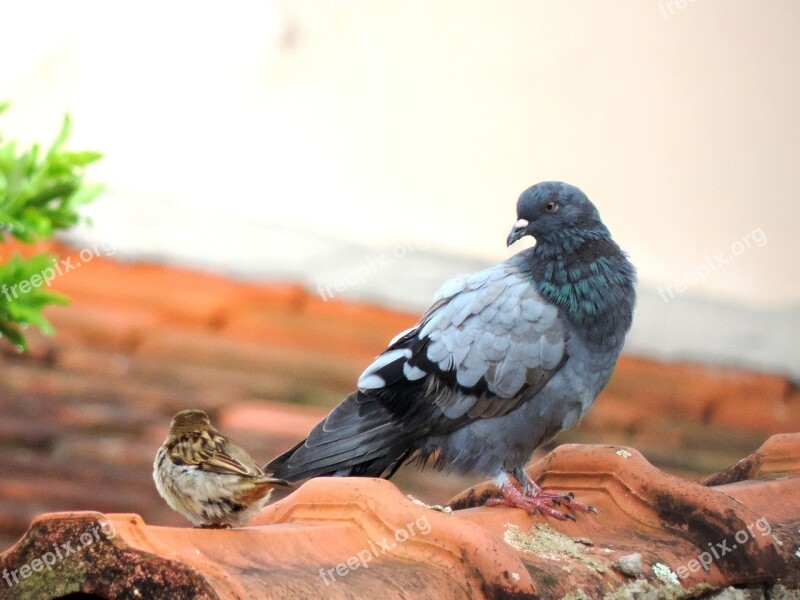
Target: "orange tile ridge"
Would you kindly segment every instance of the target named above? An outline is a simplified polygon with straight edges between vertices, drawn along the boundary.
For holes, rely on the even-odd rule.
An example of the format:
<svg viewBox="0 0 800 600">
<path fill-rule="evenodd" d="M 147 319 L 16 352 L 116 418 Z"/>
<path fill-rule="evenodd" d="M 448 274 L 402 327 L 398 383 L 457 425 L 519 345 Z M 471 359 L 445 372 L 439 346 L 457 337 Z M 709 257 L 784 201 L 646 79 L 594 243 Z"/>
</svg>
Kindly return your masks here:
<svg viewBox="0 0 800 600">
<path fill-rule="evenodd" d="M 375 598 L 562 598 L 579 590 L 588 598 L 649 592 L 667 597 L 698 596 L 734 585 L 779 585 L 800 589 L 800 433 L 774 436 L 740 465 L 759 464 L 758 469 L 743 469 L 714 487 L 668 475 L 651 465 L 634 449 L 616 446 L 562 445 L 529 468 L 530 474 L 546 489 L 572 491 L 576 497 L 599 508 L 599 516 L 579 514 L 576 522 L 561 522 L 515 509 L 477 506 L 498 490 L 489 482 L 470 488 L 451 501 L 453 512 L 443 512 L 408 499 L 393 483 L 379 479 L 320 478 L 309 481 L 285 499 L 266 507 L 249 527 L 232 530 L 208 530 L 151 526 L 131 514 L 59 513 L 38 516 L 20 542 L 0 556 L 0 571 L 19 581 L 2 589 L 12 597 L 50 597 L 76 591 L 107 596 L 178 597 L 191 588 L 198 598 Z M 58 560 L 47 553 L 65 545 L 78 549 L 71 555 Z"/>
</svg>

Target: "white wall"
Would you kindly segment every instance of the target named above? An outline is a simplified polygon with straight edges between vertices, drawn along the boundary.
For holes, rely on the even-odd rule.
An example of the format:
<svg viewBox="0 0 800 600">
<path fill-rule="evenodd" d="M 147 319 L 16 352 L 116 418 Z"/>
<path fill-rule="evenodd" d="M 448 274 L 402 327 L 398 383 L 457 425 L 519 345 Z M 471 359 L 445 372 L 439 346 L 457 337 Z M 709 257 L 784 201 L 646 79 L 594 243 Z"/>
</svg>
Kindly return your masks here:
<svg viewBox="0 0 800 600">
<path fill-rule="evenodd" d="M 1 1 L 0 96 L 15 103 L 0 122 L 4 134 L 31 140 L 52 137 L 66 109 L 75 119 L 74 146 L 105 150 L 107 157 L 93 175 L 108 182 L 108 194 L 91 209 L 95 229 L 79 234 L 115 243 L 122 253 L 171 257 L 241 272 L 294 274 L 332 254 L 324 249 L 338 240 L 358 240 L 352 265 L 377 248 L 407 242 L 489 263 L 510 254 L 503 246 L 520 190 L 542 179 L 562 179 L 581 186 L 596 202 L 613 233 L 638 266 L 645 288 L 671 290 L 677 300 L 698 295 L 764 310 L 800 303 L 797 233 L 800 222 L 800 68 L 800 3 L 790 0 L 760 3 L 744 0 L 507 1 L 381 0 L 332 0 L 208 2 L 38 1 Z M 659 319 L 675 303 L 656 304 Z M 344 267 L 329 260 L 330 274 Z"/>
</svg>

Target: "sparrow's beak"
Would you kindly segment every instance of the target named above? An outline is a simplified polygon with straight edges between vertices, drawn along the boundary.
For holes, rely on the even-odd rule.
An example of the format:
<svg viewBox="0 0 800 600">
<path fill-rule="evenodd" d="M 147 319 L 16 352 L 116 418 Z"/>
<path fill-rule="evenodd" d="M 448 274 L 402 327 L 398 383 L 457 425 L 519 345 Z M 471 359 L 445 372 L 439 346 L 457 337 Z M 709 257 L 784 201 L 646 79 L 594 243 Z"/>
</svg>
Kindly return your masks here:
<svg viewBox="0 0 800 600">
<path fill-rule="evenodd" d="M 528 234 L 527 228 L 530 222 L 524 219 L 519 219 L 514 225 L 511 230 L 508 236 L 507 241 L 507 246 L 511 245 L 518 240 Z"/>
</svg>

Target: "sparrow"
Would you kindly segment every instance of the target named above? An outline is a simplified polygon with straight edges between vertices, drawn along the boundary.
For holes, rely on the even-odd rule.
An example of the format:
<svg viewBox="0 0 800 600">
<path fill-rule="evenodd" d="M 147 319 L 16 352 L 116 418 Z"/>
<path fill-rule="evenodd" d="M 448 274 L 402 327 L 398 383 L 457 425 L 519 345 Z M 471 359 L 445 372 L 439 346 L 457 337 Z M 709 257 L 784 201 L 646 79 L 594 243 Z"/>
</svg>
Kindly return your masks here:
<svg viewBox="0 0 800 600">
<path fill-rule="evenodd" d="M 359 378 L 356 389 L 302 440 L 264 468 L 290 482 L 317 476 L 389 477 L 403 464 L 417 459 L 422 465 L 431 457 L 436 468 L 491 476 L 503 495 L 501 501 L 486 504 L 503 504 L 564 519 L 573 517 L 557 507 L 594 511 L 592 507 L 575 502 L 570 495 L 543 491 L 524 469 L 535 449 L 578 421 L 586 414 L 610 377 L 630 327 L 635 303 L 635 269 L 602 221 L 596 207 L 580 189 L 563 182 L 543 182 L 526 189 L 517 201 L 517 218 L 506 240 L 508 247 L 525 236 L 533 236 L 537 243 L 494 267 L 445 283 L 417 325 L 397 335 Z"/>
<path fill-rule="evenodd" d="M 243 449 L 213 427 L 206 413 L 200 410 L 182 410 L 172 418 L 169 434 L 156 454 L 153 475 L 158 492 L 171 508 L 185 517 L 195 526 L 217 528 L 244 526 L 256 515 L 268 500 L 274 487 L 291 485 L 284 480 L 268 476 Z"/>
</svg>

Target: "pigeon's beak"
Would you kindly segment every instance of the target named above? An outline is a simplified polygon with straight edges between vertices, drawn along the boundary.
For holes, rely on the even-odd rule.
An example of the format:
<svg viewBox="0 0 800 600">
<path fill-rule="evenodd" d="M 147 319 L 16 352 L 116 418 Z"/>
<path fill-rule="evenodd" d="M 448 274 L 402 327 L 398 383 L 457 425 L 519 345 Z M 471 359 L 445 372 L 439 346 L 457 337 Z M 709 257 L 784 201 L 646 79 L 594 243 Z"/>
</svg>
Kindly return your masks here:
<svg viewBox="0 0 800 600">
<path fill-rule="evenodd" d="M 507 246 L 511 245 L 518 240 L 528 234 L 527 228 L 529 224 L 528 220 L 523 219 L 519 219 L 514 225 L 511 230 L 508 236 L 507 241 Z"/>
</svg>

